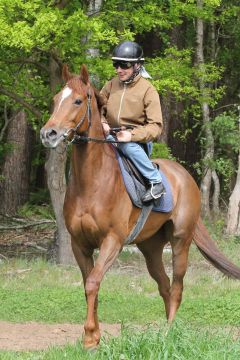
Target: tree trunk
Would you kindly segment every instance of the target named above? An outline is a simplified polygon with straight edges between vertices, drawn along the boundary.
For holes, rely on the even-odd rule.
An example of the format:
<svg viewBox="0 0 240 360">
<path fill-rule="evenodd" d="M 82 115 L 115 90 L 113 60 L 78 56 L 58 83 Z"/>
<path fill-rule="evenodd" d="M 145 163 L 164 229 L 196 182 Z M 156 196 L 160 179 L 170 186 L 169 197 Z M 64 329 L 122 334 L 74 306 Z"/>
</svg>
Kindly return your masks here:
<svg viewBox="0 0 240 360">
<path fill-rule="evenodd" d="M 66 150 L 64 144 L 60 144 L 55 150 L 50 150 L 49 153 L 48 159 L 45 166 L 47 173 L 47 181 L 56 220 L 57 226 L 57 239 L 56 258 L 58 263 L 66 265 L 74 264 L 75 263 L 71 247 L 71 241 L 70 236 L 66 228 L 64 219 L 63 214 L 63 207 L 66 189 L 65 169 L 66 163 Z"/>
<path fill-rule="evenodd" d="M 161 135 L 161 141 L 168 145 L 169 145 L 169 129 L 171 122 L 171 109 L 170 96 L 166 96 L 161 99 L 161 104 L 163 119 L 163 131 Z"/>
<path fill-rule="evenodd" d="M 236 235 L 240 235 L 240 155 L 239 153 L 238 162 L 238 170 L 236 182 L 234 189 L 230 197 L 229 203 L 228 214 L 227 228 L 226 231 L 228 234 Z"/>
<path fill-rule="evenodd" d="M 228 234 L 235 235 L 240 235 L 240 151 L 239 149 L 238 162 L 238 168 L 236 181 L 235 186 L 229 200 L 228 216 L 227 227 L 226 231 Z M 240 106 L 238 107 L 239 113 L 239 135 L 240 133 Z"/>
<path fill-rule="evenodd" d="M 53 150 L 49 150 L 48 158 L 45 166 L 47 174 L 47 181 L 53 207 L 56 219 L 57 227 L 57 242 L 56 257 L 58 263 L 67 265 L 71 264 L 75 264 L 75 262 L 71 247 L 71 241 L 70 236 L 65 226 L 65 223 L 63 215 L 63 207 L 66 189 L 65 168 L 66 167 L 67 155 L 66 149 L 64 144 L 60 144 L 57 148 Z M 61 75 L 59 67 L 55 61 L 51 56 L 50 61 L 50 85 L 52 93 L 56 93 L 56 88 L 61 82 Z"/>
<path fill-rule="evenodd" d="M 210 114 L 209 105 L 207 101 L 203 101 L 202 105 L 202 109 L 203 123 L 206 141 L 206 151 L 203 159 L 204 167 L 204 174 L 201 183 L 202 205 L 202 212 L 206 217 L 210 217 L 210 191 L 212 175 L 212 171 L 210 165 L 214 158 L 214 140 L 212 132 L 210 126 Z M 197 64 L 204 74 L 204 58 L 203 43 L 204 37 L 203 24 L 203 20 L 198 17 L 196 27 L 196 44 L 197 42 L 196 51 L 196 62 Z M 202 96 L 205 98 L 208 96 L 208 89 L 204 81 L 200 76 L 199 85 Z M 197 0 L 197 5 L 200 11 L 203 9 L 203 0 Z"/>
<path fill-rule="evenodd" d="M 212 207 L 214 216 L 218 216 L 220 212 L 219 206 L 220 188 L 220 183 L 219 178 L 215 170 L 213 170 L 212 173 L 212 178 L 214 185 L 214 190 L 212 198 L 213 202 Z"/>
<path fill-rule="evenodd" d="M 7 143 L 12 145 L 12 149 L 7 153 L 2 170 L 0 185 L 0 196 L 1 200 L 0 205 L 0 213 L 10 215 L 16 214 L 18 208 L 24 204 L 28 200 L 29 194 L 30 173 L 31 165 L 32 143 L 32 135 L 30 127 L 26 119 L 26 113 L 22 110 L 15 114 L 8 126 L 7 137 Z"/>
<path fill-rule="evenodd" d="M 89 15 L 87 16 L 93 16 L 98 15 L 99 11 L 100 12 L 102 5 L 102 0 L 90 0 L 89 2 L 87 14 Z M 87 56 L 92 57 L 98 57 L 99 55 L 99 49 L 97 48 L 88 48 L 87 52 Z M 84 41 L 87 41 L 90 37 L 91 39 L 91 35 L 90 33 L 87 37 L 87 40 Z M 96 79 L 96 83 L 98 83 L 98 79 Z"/>
</svg>

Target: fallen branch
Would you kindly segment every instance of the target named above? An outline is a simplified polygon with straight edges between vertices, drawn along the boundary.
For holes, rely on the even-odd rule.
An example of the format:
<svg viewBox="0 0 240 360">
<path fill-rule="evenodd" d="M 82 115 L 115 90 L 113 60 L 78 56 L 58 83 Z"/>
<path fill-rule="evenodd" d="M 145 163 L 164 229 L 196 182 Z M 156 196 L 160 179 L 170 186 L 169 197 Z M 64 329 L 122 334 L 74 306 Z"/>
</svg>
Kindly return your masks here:
<svg viewBox="0 0 240 360">
<path fill-rule="evenodd" d="M 43 220 L 39 221 L 31 223 L 19 225 L 2 226 L 0 226 L 0 231 L 9 230 L 14 230 L 26 228 L 37 226 L 43 224 L 50 223 L 48 224 L 53 223 L 55 224 L 57 222 L 54 220 Z"/>
<path fill-rule="evenodd" d="M 1 214 L 0 217 L 0 222 L 3 218 L 3 222 L 4 221 L 6 217 L 7 221 L 15 222 L 26 223 L 27 223 L 27 222 L 26 218 L 24 218 L 16 217 L 5 214 Z"/>
<path fill-rule="evenodd" d="M 35 243 L 29 242 L 27 242 L 23 245 L 26 246 L 32 247 L 34 248 L 41 251 L 47 252 L 47 249 L 42 247 L 43 246 L 40 246 Z"/>
<path fill-rule="evenodd" d="M 19 269 L 15 271 L 9 271 L 5 272 L 5 275 L 11 275 L 20 274 L 31 271 L 33 269 L 29 268 L 27 269 Z"/>
<path fill-rule="evenodd" d="M 2 254 L 0 254 L 0 258 L 4 258 L 3 259 L 8 261 L 8 258 Z"/>
</svg>

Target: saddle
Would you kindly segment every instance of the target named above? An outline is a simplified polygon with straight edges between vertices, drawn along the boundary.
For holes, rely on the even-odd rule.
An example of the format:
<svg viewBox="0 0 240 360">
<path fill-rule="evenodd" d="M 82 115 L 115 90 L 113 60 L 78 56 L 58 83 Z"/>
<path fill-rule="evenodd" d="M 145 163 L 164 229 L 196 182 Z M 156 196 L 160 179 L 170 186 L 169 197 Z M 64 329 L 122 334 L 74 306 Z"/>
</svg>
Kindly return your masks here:
<svg viewBox="0 0 240 360">
<path fill-rule="evenodd" d="M 114 147 L 116 151 L 116 155 L 123 178 L 126 189 L 134 205 L 139 208 L 145 207 L 141 200 L 142 197 L 145 193 L 149 185 L 146 180 L 139 172 L 131 161 L 131 160 L 125 157 L 119 149 Z M 159 168 L 158 165 L 153 162 L 153 165 L 159 169 L 162 178 L 162 181 L 166 191 L 167 192 L 158 199 L 153 201 L 153 206 L 152 211 L 161 212 L 170 212 L 173 207 L 173 201 L 171 188 L 169 182 L 164 174 Z"/>
</svg>

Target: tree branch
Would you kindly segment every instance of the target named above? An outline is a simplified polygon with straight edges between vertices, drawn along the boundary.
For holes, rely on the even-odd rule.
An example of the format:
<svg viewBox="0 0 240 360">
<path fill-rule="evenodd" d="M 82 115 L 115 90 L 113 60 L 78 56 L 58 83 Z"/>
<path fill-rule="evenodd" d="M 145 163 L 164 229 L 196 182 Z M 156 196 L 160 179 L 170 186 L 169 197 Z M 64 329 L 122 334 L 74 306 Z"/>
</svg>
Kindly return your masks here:
<svg viewBox="0 0 240 360">
<path fill-rule="evenodd" d="M 55 50 L 52 50 L 51 53 L 52 58 L 53 58 L 58 65 L 61 70 L 63 66 L 63 63 L 59 57 L 58 56 Z"/>
<path fill-rule="evenodd" d="M 16 63 L 25 63 L 34 65 L 38 67 L 48 73 L 49 73 L 49 71 L 48 67 L 34 60 L 25 58 L 20 58 L 16 59 L 8 62 L 13 64 Z"/>
<path fill-rule="evenodd" d="M 9 97 L 13 99 L 24 107 L 30 111 L 38 118 L 42 118 L 42 115 L 40 111 L 38 110 L 32 105 L 26 101 L 21 97 L 19 95 L 12 92 L 0 86 L 0 93 Z"/>
<path fill-rule="evenodd" d="M 13 118 L 12 116 L 12 118 L 8 118 L 7 113 L 7 105 L 5 101 L 4 108 L 4 125 L 2 129 L 1 128 L 0 137 L 0 142 L 2 141 L 6 130 L 8 126 Z"/>
</svg>

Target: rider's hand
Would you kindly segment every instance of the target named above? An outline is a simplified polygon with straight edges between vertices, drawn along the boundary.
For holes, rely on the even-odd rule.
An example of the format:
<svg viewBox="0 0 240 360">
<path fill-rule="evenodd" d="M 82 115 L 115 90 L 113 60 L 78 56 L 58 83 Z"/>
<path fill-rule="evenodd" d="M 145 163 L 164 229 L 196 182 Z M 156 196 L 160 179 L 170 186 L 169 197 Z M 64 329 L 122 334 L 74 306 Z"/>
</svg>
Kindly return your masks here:
<svg viewBox="0 0 240 360">
<path fill-rule="evenodd" d="M 105 136 L 108 136 L 110 132 L 110 126 L 106 123 L 102 123 L 103 129 Z"/>
<path fill-rule="evenodd" d="M 120 141 L 126 142 L 130 142 L 132 137 L 131 132 L 126 130 L 123 130 L 117 133 L 117 139 Z"/>
</svg>

